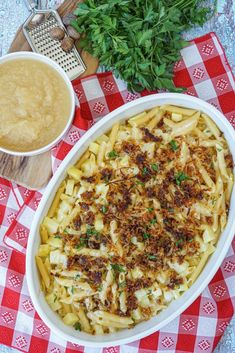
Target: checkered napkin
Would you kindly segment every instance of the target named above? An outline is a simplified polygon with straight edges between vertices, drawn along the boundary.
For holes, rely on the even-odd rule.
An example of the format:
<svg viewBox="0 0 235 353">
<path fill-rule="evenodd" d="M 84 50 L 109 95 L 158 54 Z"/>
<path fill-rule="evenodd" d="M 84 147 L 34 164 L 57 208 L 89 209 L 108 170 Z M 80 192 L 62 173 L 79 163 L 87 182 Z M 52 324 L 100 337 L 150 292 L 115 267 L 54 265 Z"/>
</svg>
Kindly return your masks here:
<svg viewBox="0 0 235 353">
<path fill-rule="evenodd" d="M 39 353 L 132 353 L 161 353 L 212 352 L 220 339 L 234 313 L 235 305 L 235 238 L 218 272 L 199 298 L 185 311 L 178 317 L 159 331 L 145 338 L 128 345 L 118 347 L 100 348 L 87 348 L 66 342 L 49 330 L 35 311 L 28 292 L 25 274 L 25 253 L 30 225 L 35 211 L 41 198 L 41 192 L 33 192 L 2 179 L 0 179 L 0 319 L 0 343 L 14 347 L 24 352 Z M 215 34 L 211 33 L 192 41 L 190 46 L 182 50 L 182 59 L 175 64 L 175 85 L 187 87 L 187 94 L 199 97 L 209 102 L 223 112 L 235 128 L 235 104 L 234 81 L 231 69 L 228 64 L 223 50 Z M 72 127 L 65 138 L 52 152 L 53 171 L 55 170 L 72 147 L 86 130 L 101 117 L 121 105 L 137 98 L 141 95 L 128 92 L 124 83 L 116 78 L 110 73 L 103 73 L 73 82 L 74 88 L 80 103 L 80 107 L 77 111 Z"/>
</svg>

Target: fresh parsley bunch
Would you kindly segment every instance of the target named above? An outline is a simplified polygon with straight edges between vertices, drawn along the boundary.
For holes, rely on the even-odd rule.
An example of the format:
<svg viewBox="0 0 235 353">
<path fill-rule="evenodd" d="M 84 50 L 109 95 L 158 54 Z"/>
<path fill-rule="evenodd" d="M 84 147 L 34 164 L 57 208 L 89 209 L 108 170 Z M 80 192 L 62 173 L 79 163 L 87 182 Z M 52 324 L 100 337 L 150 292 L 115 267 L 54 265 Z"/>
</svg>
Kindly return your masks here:
<svg viewBox="0 0 235 353">
<path fill-rule="evenodd" d="M 135 91 L 162 89 L 168 89 L 172 91 L 180 91 L 181 89 L 176 88 L 172 80 L 173 74 L 173 63 L 180 58 L 180 50 L 189 43 L 181 39 L 181 33 L 195 24 L 202 25 L 206 20 L 211 9 L 201 6 L 204 1 L 196 0 L 87 0 L 79 4 L 75 12 L 77 19 L 71 23 L 79 33 L 83 34 L 80 43 L 81 47 L 99 59 L 100 64 L 104 65 L 108 70 L 112 70 L 116 76 L 121 78 L 126 81 L 130 90 Z"/>
</svg>

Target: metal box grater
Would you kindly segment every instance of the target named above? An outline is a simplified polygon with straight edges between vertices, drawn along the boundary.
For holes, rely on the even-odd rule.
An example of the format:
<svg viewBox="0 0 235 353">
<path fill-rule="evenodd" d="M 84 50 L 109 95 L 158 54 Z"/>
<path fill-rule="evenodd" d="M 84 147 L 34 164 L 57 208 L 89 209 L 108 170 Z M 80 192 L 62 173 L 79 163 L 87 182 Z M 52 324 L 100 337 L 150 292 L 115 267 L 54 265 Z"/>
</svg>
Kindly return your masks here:
<svg viewBox="0 0 235 353">
<path fill-rule="evenodd" d="M 52 28 L 58 26 L 66 30 L 60 17 L 56 11 L 52 10 L 35 10 L 35 4 L 30 1 L 29 2 L 30 7 L 33 12 L 24 24 L 23 27 L 23 31 L 33 51 L 37 52 L 50 58 L 59 64 L 64 70 L 67 74 L 71 81 L 83 73 L 86 69 L 85 65 L 82 60 L 75 46 L 69 53 L 64 52 L 61 47 L 59 41 L 54 40 L 50 37 L 49 32 Z"/>
</svg>

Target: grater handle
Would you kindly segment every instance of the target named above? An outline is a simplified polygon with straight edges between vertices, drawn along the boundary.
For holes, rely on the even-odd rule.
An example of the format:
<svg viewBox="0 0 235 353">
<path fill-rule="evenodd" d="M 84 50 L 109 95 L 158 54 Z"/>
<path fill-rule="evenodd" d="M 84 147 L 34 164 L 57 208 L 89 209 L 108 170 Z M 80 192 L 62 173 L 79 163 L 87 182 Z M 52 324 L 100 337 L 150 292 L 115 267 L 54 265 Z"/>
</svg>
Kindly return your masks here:
<svg viewBox="0 0 235 353">
<path fill-rule="evenodd" d="M 37 5 L 34 0 L 25 0 L 26 4 L 29 9 L 29 10 L 34 11 L 35 10 Z"/>
</svg>

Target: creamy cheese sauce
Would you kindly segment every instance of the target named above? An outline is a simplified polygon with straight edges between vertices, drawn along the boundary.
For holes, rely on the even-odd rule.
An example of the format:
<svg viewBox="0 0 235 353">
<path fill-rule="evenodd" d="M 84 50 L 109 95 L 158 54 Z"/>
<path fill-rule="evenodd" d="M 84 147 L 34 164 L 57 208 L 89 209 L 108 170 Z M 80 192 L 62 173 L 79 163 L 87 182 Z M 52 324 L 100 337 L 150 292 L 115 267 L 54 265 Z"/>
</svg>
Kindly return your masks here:
<svg viewBox="0 0 235 353">
<path fill-rule="evenodd" d="M 54 69 L 47 65 L 38 61 L 29 59 L 16 59 L 0 64 L 0 146 L 15 151 L 28 152 L 40 148 L 50 143 L 62 132 L 66 125 L 68 120 L 71 108 L 71 101 L 68 89 L 64 81 Z"/>
</svg>

